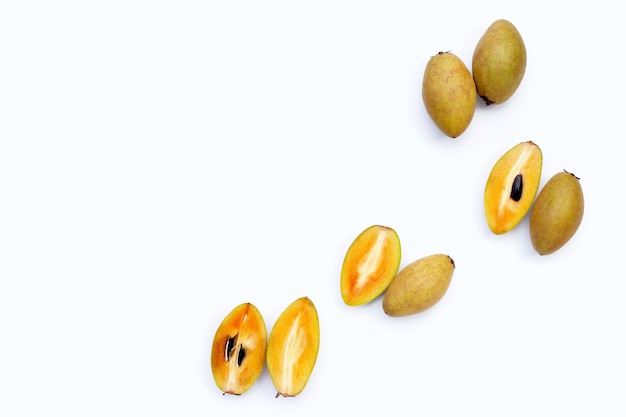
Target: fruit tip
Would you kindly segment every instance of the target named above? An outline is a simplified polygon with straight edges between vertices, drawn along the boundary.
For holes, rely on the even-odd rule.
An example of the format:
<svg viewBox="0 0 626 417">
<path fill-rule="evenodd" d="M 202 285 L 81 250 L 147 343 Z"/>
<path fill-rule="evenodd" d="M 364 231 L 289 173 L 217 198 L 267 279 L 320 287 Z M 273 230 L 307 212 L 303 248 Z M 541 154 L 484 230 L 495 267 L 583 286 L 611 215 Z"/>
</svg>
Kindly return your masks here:
<svg viewBox="0 0 626 417">
<path fill-rule="evenodd" d="M 488 99 L 486 96 L 482 95 L 480 97 L 482 98 L 485 103 L 486 106 L 488 106 L 492 104 L 494 104 L 494 102 Z"/>
<path fill-rule="evenodd" d="M 563 169 L 564 172 L 571 175 L 578 180 L 580 180 L 580 177 L 576 176 L 574 173 L 570 172 L 565 169 Z"/>
</svg>

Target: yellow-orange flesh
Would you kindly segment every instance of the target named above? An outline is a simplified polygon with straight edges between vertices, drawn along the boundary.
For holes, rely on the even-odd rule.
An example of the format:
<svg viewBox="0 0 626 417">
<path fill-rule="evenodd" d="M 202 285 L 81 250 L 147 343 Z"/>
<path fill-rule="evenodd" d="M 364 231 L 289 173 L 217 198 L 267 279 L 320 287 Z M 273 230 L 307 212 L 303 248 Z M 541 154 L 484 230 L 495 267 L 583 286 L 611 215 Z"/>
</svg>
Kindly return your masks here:
<svg viewBox="0 0 626 417">
<path fill-rule="evenodd" d="M 268 372 L 277 391 L 276 396 L 292 397 L 301 393 L 305 387 L 312 373 L 318 355 L 320 340 L 320 326 L 317 311 L 312 301 L 307 297 L 303 297 L 294 301 L 284 310 L 276 321 L 270 333 L 267 351 L 267 362 Z"/>
<path fill-rule="evenodd" d="M 264 321 L 258 309 L 252 303 L 243 303 L 233 309 L 224 319 L 218 328 L 213 341 L 211 356 L 211 366 L 215 382 L 219 389 L 228 394 L 240 395 L 247 391 L 259 377 L 265 365 L 267 342 L 267 333 Z"/>
<path fill-rule="evenodd" d="M 487 222 L 489 227 L 494 234 L 503 234 L 513 229 L 522 220 L 529 210 L 536 196 L 540 181 L 542 168 L 542 151 L 533 141 L 526 141 L 518 144 L 509 150 L 496 162 L 491 171 L 485 187 L 484 198 L 484 209 Z"/>
<path fill-rule="evenodd" d="M 401 249 L 399 237 L 394 229 L 379 225 L 367 227 L 353 242 L 346 253 L 342 267 L 340 278 L 340 288 L 343 301 L 350 306 L 358 306 L 368 303 L 383 293 L 397 273 L 401 259 Z"/>
</svg>

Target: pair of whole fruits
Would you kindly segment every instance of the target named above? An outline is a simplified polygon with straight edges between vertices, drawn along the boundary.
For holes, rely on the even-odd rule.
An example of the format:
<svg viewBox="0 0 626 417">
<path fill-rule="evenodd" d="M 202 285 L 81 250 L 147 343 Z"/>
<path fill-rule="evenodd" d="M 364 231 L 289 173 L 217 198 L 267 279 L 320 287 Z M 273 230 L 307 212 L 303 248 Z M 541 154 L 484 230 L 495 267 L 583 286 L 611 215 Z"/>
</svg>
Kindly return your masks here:
<svg viewBox="0 0 626 417">
<path fill-rule="evenodd" d="M 292 302 L 280 315 L 276 321 L 268 338 L 264 320 L 258 308 L 250 303 L 243 303 L 234 308 L 223 320 L 215 333 L 211 354 L 211 367 L 216 386 L 226 394 L 241 395 L 250 389 L 260 376 L 267 363 L 268 372 L 277 391 L 276 396 L 292 397 L 300 394 L 305 387 L 313 370 L 318 355 L 320 340 L 320 329 L 317 311 L 312 301 L 307 297 L 301 297 Z"/>
<path fill-rule="evenodd" d="M 530 210 L 530 232 L 531 242 L 535 251 L 541 255 L 551 254 L 566 244 L 573 236 L 580 226 L 584 212 L 584 198 L 579 178 L 566 171 L 555 174 L 545 185 L 537 197 L 542 170 L 543 155 L 539 146 L 530 140 L 517 144 L 500 157 L 491 170 L 485 187 L 484 198 L 484 207 L 486 219 L 490 230 L 495 234 L 504 234 L 516 227 Z"/>
<path fill-rule="evenodd" d="M 384 292 L 382 306 L 385 313 L 392 317 L 407 316 L 424 311 L 436 304 L 445 294 L 451 282 L 455 266 L 453 259 L 449 255 L 433 254 L 414 261 L 398 272 L 401 260 L 401 246 L 397 232 L 388 226 L 373 225 L 361 232 L 349 247 L 344 259 L 340 276 L 340 288 L 343 301 L 350 306 L 357 306 L 369 303 Z"/>
<path fill-rule="evenodd" d="M 441 52 L 430 58 L 425 69 L 422 86 L 422 98 L 428 114 L 435 124 L 443 133 L 452 138 L 460 136 L 468 127 L 474 115 L 478 95 L 488 104 L 500 104 L 509 99 L 520 85 L 525 73 L 527 56 L 524 42 L 516 27 L 506 19 L 499 19 L 490 25 L 477 44 L 472 59 L 472 73 L 460 58 L 451 52 Z"/>
</svg>

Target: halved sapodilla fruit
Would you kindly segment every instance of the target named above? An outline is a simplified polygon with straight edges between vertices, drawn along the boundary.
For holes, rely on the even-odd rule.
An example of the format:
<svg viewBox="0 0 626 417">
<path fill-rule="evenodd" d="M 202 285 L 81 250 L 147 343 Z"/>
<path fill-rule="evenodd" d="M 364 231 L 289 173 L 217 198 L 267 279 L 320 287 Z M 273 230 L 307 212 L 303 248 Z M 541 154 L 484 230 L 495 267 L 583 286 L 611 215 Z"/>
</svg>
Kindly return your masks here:
<svg viewBox="0 0 626 417">
<path fill-rule="evenodd" d="M 241 395 L 251 387 L 261 374 L 265 364 L 267 343 L 267 333 L 265 323 L 258 309 L 252 303 L 243 303 L 234 308 L 223 320 L 216 332 L 212 346 L 211 361 L 212 371 L 217 387 L 226 394 Z"/>
<path fill-rule="evenodd" d="M 493 167 L 487 181 L 484 193 L 484 209 L 487 222 L 489 227 L 494 234 L 503 234 L 517 226 L 527 213 L 532 205 L 538 190 L 542 171 L 542 152 L 538 145 L 531 141 L 527 141 L 517 144 L 500 157 Z"/>
<path fill-rule="evenodd" d="M 290 304 L 281 314 L 274 324 L 269 337 L 267 352 L 267 365 L 269 374 L 277 392 L 276 396 L 293 397 L 301 393 L 305 387 L 312 373 L 318 355 L 320 340 L 320 329 L 317 311 L 312 301 L 307 297 L 301 297 Z"/>
<path fill-rule="evenodd" d="M 340 286 L 342 299 L 348 306 L 357 306 L 365 304 L 373 300 L 385 291 L 397 273 L 401 259 L 401 248 L 399 238 L 395 230 L 389 227 L 378 225 L 373 225 L 364 230 L 353 242 L 349 248 L 344 259 L 340 277 Z"/>
</svg>

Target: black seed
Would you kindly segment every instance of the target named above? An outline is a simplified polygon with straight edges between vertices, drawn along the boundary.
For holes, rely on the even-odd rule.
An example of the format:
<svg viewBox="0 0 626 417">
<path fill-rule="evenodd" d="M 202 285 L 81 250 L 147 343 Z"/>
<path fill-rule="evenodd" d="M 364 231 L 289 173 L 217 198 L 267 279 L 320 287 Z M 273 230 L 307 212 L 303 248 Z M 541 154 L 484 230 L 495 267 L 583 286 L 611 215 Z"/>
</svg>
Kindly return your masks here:
<svg viewBox="0 0 626 417">
<path fill-rule="evenodd" d="M 242 363 L 245 357 L 246 353 L 245 349 L 244 349 L 243 345 L 240 345 L 239 347 L 239 351 L 237 361 L 237 366 L 241 366 Z"/>
<path fill-rule="evenodd" d="M 229 362 L 232 353 L 235 346 L 236 336 L 234 336 L 228 338 L 225 347 L 225 360 Z"/>
<path fill-rule="evenodd" d="M 523 186 L 522 174 L 518 174 L 515 178 L 512 187 L 511 191 L 510 198 L 517 202 L 518 201 L 520 200 L 522 196 Z"/>
</svg>

